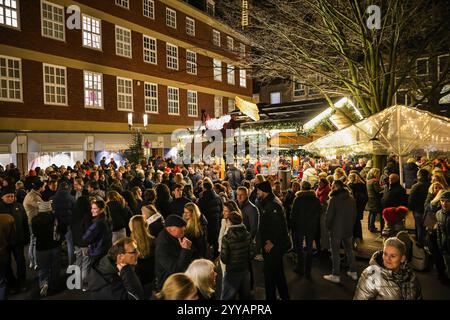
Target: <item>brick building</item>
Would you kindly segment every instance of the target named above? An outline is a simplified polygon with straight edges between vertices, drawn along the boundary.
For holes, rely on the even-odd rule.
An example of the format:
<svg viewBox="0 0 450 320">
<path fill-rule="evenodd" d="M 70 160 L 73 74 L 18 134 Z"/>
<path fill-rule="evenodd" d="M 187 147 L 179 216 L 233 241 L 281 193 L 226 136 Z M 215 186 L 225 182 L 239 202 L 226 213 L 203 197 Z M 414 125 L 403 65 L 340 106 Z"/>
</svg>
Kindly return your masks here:
<svg viewBox="0 0 450 320">
<path fill-rule="evenodd" d="M 195 121 L 201 121 L 202 112 L 217 117 L 233 109 L 235 95 L 251 100 L 252 83 L 248 76 L 248 70 L 237 61 L 247 50 L 244 38 L 214 18 L 213 1 L 205 1 L 204 11 L 186 2 L 173 0 L 76 0 L 12 0 L 0 2 L 0 163 L 14 162 L 24 171 L 44 161 L 41 156 L 56 163 L 55 156 L 69 157 L 71 161 L 93 158 L 101 151 L 110 152 L 126 149 L 131 137 L 130 117 L 134 127 L 142 127 L 148 121 L 144 136 L 152 145 L 152 153 L 163 155 L 171 146 L 170 135 L 174 129 L 192 127 Z"/>
</svg>

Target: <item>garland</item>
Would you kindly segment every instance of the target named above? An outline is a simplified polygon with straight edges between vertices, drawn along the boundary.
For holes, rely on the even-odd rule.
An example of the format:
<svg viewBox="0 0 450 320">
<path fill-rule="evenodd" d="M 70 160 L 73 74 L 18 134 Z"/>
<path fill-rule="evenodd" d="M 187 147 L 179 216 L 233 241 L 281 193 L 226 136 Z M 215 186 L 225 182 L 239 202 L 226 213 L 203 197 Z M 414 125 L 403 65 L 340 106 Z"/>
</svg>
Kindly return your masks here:
<svg viewBox="0 0 450 320">
<path fill-rule="evenodd" d="M 276 130 L 291 129 L 295 129 L 298 135 L 307 137 L 311 135 L 319 126 L 323 126 L 327 130 L 334 130 L 334 126 L 327 117 L 319 122 L 313 127 L 310 129 L 304 131 L 303 124 L 297 122 L 281 121 L 279 122 L 255 124 L 250 126 L 252 129 L 259 130 Z"/>
</svg>

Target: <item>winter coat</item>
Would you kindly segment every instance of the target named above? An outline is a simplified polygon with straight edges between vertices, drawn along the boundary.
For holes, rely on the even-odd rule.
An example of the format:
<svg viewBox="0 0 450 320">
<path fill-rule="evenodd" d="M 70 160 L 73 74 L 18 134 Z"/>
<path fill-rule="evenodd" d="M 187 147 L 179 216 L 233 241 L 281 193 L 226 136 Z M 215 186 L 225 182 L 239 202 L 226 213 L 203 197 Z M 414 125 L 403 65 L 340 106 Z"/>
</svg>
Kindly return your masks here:
<svg viewBox="0 0 450 320">
<path fill-rule="evenodd" d="M 225 181 L 228 181 L 230 184 L 232 189 L 235 190 L 240 186 L 244 177 L 241 171 L 237 168 L 232 168 L 234 169 L 229 169 L 225 174 Z"/>
<path fill-rule="evenodd" d="M 11 250 L 13 247 L 15 238 L 16 238 L 15 232 L 15 228 L 14 219 L 11 215 L 7 214 L 0 213 L 0 266 L 2 267 L 7 264 L 10 260 Z"/>
<path fill-rule="evenodd" d="M 406 191 L 399 183 L 395 183 L 390 186 L 390 188 L 385 190 L 383 195 L 382 202 L 382 208 L 394 207 L 403 206 L 407 206 L 408 204 L 408 197 L 406 193 Z"/>
<path fill-rule="evenodd" d="M 424 207 L 428 194 L 428 190 L 430 186 L 430 184 L 427 180 L 427 182 L 419 182 L 413 185 L 409 195 L 408 202 L 408 206 L 409 210 L 423 214 L 424 212 Z"/>
<path fill-rule="evenodd" d="M 102 257 L 107 254 L 108 251 L 112 245 L 112 233 L 110 224 L 107 221 L 105 214 L 101 214 L 94 218 L 93 222 L 83 236 L 83 241 L 88 245 L 89 249 L 89 256 L 99 258 L 97 257 Z"/>
<path fill-rule="evenodd" d="M 254 254 L 252 246 L 252 239 L 250 234 L 242 223 L 237 225 L 233 225 L 229 227 L 228 231 L 222 240 L 220 257 L 222 262 L 226 265 L 226 272 L 240 272 L 249 270 L 249 262 L 253 258 Z"/>
<path fill-rule="evenodd" d="M 290 227 L 292 206 L 295 199 L 295 193 L 291 190 L 289 189 L 286 193 L 286 194 L 282 202 L 283 202 L 283 206 L 285 210 L 286 221 Z"/>
<path fill-rule="evenodd" d="M 258 203 L 258 207 L 260 214 L 260 235 L 261 247 L 264 247 L 267 240 L 270 240 L 274 246 L 272 250 L 274 250 L 279 254 L 284 254 L 291 248 L 292 244 L 289 236 L 283 207 L 281 201 L 272 194 L 271 192 L 267 197 Z"/>
<path fill-rule="evenodd" d="M 325 205 L 327 202 L 329 198 L 329 194 L 331 191 L 331 187 L 328 185 L 324 186 L 326 187 L 318 187 L 316 191 L 316 196 L 319 198 L 321 205 Z"/>
<path fill-rule="evenodd" d="M 292 214 L 291 216 L 293 229 L 297 234 L 315 236 L 319 224 L 322 208 L 320 204 L 320 200 L 316 196 L 314 190 L 304 190 L 297 192 L 292 209 Z"/>
<path fill-rule="evenodd" d="M 422 299 L 421 286 L 416 276 L 407 263 L 402 264 L 398 272 L 394 272 L 384 267 L 382 258 L 383 254 L 382 250 L 374 253 L 369 263 L 369 267 L 364 270 L 359 279 L 353 300 L 418 300 Z"/>
<path fill-rule="evenodd" d="M 29 224 L 31 224 L 31 221 L 33 217 L 37 215 L 39 211 L 38 208 L 38 202 L 42 202 L 43 200 L 41 196 L 40 192 L 39 192 L 35 190 L 31 190 L 26 196 L 24 200 L 23 206 L 24 206 L 28 219 Z"/>
<path fill-rule="evenodd" d="M 132 215 L 131 208 L 130 210 L 128 206 L 123 206 L 121 202 L 115 201 L 109 201 L 107 204 L 108 209 L 112 220 L 112 231 L 115 232 L 128 227 L 129 220 L 131 219 Z"/>
<path fill-rule="evenodd" d="M 0 214 L 10 214 L 14 218 L 15 228 L 15 236 L 16 236 L 14 240 L 15 246 L 21 247 L 27 245 L 30 239 L 30 231 L 28 222 L 28 218 L 25 211 L 24 207 L 20 203 L 16 202 L 9 204 L 4 203 L 0 198 Z"/>
<path fill-rule="evenodd" d="M 161 214 L 157 213 L 147 219 L 148 226 L 150 234 L 154 237 L 157 238 L 159 234 L 164 228 L 164 219 Z"/>
<path fill-rule="evenodd" d="M 445 213 L 443 209 L 441 209 L 436 213 L 437 227 L 437 239 L 438 245 L 441 251 L 446 254 L 450 256 L 450 212 L 446 212 Z"/>
<path fill-rule="evenodd" d="M 247 229 L 250 233 L 251 237 L 253 240 L 255 239 L 259 229 L 260 216 L 258 208 L 247 199 L 247 201 L 243 203 L 243 204 L 239 206 L 241 210 L 243 217 L 243 222 Z"/>
<path fill-rule="evenodd" d="M 192 243 L 192 256 L 193 260 L 197 259 L 204 258 L 206 257 L 207 247 L 207 240 L 206 236 L 207 232 L 207 227 L 206 225 L 202 225 L 203 230 L 203 234 L 199 235 L 198 237 L 194 237 L 194 236 L 187 233 L 186 232 L 186 236 Z"/>
<path fill-rule="evenodd" d="M 42 193 L 42 198 L 44 201 L 48 201 L 55 195 L 57 191 L 54 191 L 48 188 L 48 185 Z"/>
<path fill-rule="evenodd" d="M 158 211 L 165 218 L 171 214 L 173 213 L 172 210 L 172 198 L 169 199 L 171 200 L 166 200 L 156 199 L 154 203 Z"/>
<path fill-rule="evenodd" d="M 410 189 L 417 180 L 417 173 L 419 169 L 417 165 L 414 163 L 407 163 L 404 167 L 404 179 L 405 185 L 407 189 Z"/>
<path fill-rule="evenodd" d="M 185 272 L 192 260 L 192 250 L 182 248 L 178 239 L 172 236 L 164 229 L 160 233 L 156 239 L 155 264 L 155 273 L 158 291 L 162 286 L 167 278 L 174 273 Z"/>
<path fill-rule="evenodd" d="M 23 204 L 24 199 L 27 193 L 25 189 L 20 189 L 16 190 L 16 198 L 18 203 Z"/>
<path fill-rule="evenodd" d="M 92 300 L 144 300 L 144 291 L 139 279 L 136 274 L 133 266 L 129 265 L 124 266 L 119 273 L 115 262 L 111 260 L 107 255 L 101 259 L 97 265 L 92 266 L 88 276 L 88 289 L 91 294 Z"/>
<path fill-rule="evenodd" d="M 36 251 L 45 251 L 53 249 L 58 247 L 61 245 L 62 235 L 64 235 L 66 231 L 62 225 L 58 224 L 56 217 L 53 213 L 49 212 L 39 212 L 32 220 L 32 230 L 33 234 L 36 238 Z"/>
<path fill-rule="evenodd" d="M 371 179 L 367 181 L 366 185 L 368 197 L 368 201 L 366 206 L 366 210 L 374 212 L 381 213 L 382 210 L 381 201 L 383 195 L 381 192 L 383 189 L 380 185 L 379 181 L 376 179 Z"/>
<path fill-rule="evenodd" d="M 326 224 L 327 228 L 330 232 L 330 237 L 338 239 L 345 239 L 353 236 L 353 230 L 357 215 L 356 208 L 356 202 L 354 199 L 346 189 L 343 189 L 335 191 L 333 190 L 330 194 L 330 198 L 326 214 Z"/>
<path fill-rule="evenodd" d="M 356 202 L 357 214 L 357 219 L 362 221 L 365 208 L 368 201 L 368 194 L 366 185 L 363 183 L 357 183 L 353 184 L 353 183 L 348 185 L 352 192 L 352 194 Z"/>
<path fill-rule="evenodd" d="M 198 201 L 198 206 L 201 212 L 206 218 L 208 222 L 208 243 L 214 243 L 217 239 L 219 235 L 222 214 L 223 208 L 223 204 L 219 196 L 215 193 L 214 189 L 209 191 L 205 190 L 201 196 Z"/>
<path fill-rule="evenodd" d="M 174 198 L 171 204 L 171 212 L 172 214 L 176 214 L 182 217 L 184 212 L 184 208 L 185 204 L 190 203 L 191 201 L 183 195 L 181 198 Z"/>
<path fill-rule="evenodd" d="M 57 218 L 59 223 L 63 225 L 67 226 L 71 223 L 72 217 L 71 219 L 73 209 L 75 205 L 75 201 L 74 197 L 70 194 L 69 190 L 64 190 L 62 189 L 57 191 L 55 195 L 49 200 L 53 201 L 52 205 L 54 209 L 54 213 Z"/>
<path fill-rule="evenodd" d="M 81 196 L 76 200 L 72 215 L 71 228 L 73 240 L 74 245 L 78 247 L 87 247 L 83 240 L 83 236 L 89 227 L 92 223 L 91 207 L 90 202 L 88 196 Z"/>
</svg>

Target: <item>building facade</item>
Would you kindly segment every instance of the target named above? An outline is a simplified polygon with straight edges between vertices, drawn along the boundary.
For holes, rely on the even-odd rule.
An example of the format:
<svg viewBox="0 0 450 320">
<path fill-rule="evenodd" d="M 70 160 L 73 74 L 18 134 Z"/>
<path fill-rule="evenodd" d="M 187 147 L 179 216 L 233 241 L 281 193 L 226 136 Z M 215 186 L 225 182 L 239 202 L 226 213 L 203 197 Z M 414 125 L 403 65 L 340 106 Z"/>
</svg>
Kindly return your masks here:
<svg viewBox="0 0 450 320">
<path fill-rule="evenodd" d="M 105 0 L 101 1 L 81 0 L 11 0 L 0 3 L 0 154 L 0 163 L 15 162 L 21 169 L 26 170 L 41 164 L 36 158 L 54 159 L 58 154 L 73 161 L 94 158 L 98 152 L 114 152 L 128 148 L 133 127 L 144 130 L 144 138 L 153 151 L 164 156 L 164 150 L 171 147 L 170 135 L 175 129 L 191 127 L 205 115 L 218 117 L 233 109 L 235 96 L 251 99 L 252 87 L 247 68 L 239 63 L 239 59 L 248 49 L 243 38 L 228 27 L 218 22 L 214 17 L 183 1 L 169 0 Z"/>
</svg>

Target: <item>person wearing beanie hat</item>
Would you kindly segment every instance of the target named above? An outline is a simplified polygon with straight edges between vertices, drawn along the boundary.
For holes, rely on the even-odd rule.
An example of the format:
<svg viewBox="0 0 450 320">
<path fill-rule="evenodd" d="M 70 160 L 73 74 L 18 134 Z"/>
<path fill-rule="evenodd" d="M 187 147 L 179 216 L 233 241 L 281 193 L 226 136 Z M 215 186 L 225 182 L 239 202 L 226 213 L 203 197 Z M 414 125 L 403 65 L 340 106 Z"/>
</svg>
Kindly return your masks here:
<svg viewBox="0 0 450 320">
<path fill-rule="evenodd" d="M 22 204 L 18 203 L 16 197 L 15 189 L 12 185 L 1 189 L 0 194 L 0 215 L 7 214 L 14 218 L 15 229 L 15 234 L 13 246 L 10 248 L 16 264 L 17 278 L 13 284 L 15 287 L 14 289 L 18 291 L 24 291 L 27 289 L 25 285 L 26 283 L 26 262 L 24 252 L 24 247 L 29 243 L 30 237 L 28 218 L 25 210 Z"/>
<path fill-rule="evenodd" d="M 291 248 L 292 244 L 288 233 L 284 210 L 281 202 L 273 193 L 269 181 L 265 181 L 256 185 L 258 199 L 257 206 L 260 213 L 260 234 L 261 248 L 263 248 L 264 268 L 266 300 L 276 300 L 277 296 L 276 293 L 277 289 L 282 300 L 289 300 L 289 294 L 283 264 L 283 255 Z"/>
<path fill-rule="evenodd" d="M 192 242 L 185 237 L 186 221 L 178 215 L 171 214 L 165 218 L 165 228 L 159 234 L 155 242 L 156 243 L 155 258 L 155 270 L 157 290 L 161 289 L 166 279 L 172 274 L 180 272 L 185 272 L 192 260 Z"/>
</svg>

